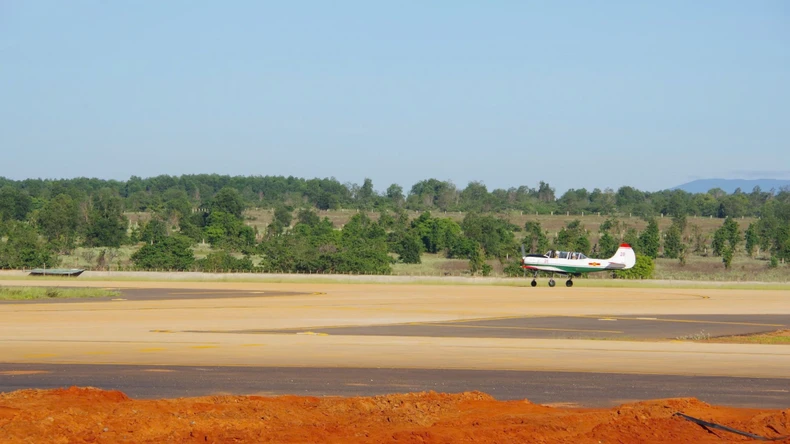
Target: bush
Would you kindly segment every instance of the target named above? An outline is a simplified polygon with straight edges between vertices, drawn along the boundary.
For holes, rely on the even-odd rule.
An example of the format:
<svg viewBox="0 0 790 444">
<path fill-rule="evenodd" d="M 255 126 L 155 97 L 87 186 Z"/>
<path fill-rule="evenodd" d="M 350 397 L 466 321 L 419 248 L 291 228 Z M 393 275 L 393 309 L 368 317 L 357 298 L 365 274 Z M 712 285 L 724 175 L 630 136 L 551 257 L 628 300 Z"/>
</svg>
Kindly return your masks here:
<svg viewBox="0 0 790 444">
<path fill-rule="evenodd" d="M 509 263 L 504 267 L 503 271 L 506 276 L 511 277 L 520 277 L 524 275 L 524 270 L 521 265 L 521 261 L 520 259 L 514 260 Z"/>
<path fill-rule="evenodd" d="M 655 264 L 651 257 L 641 255 L 637 255 L 635 265 L 631 269 L 615 271 L 615 277 L 625 279 L 648 279 L 652 278 L 655 268 Z"/>
<path fill-rule="evenodd" d="M 731 266 L 733 258 L 733 253 L 732 248 L 726 246 L 722 252 L 722 262 L 724 263 L 725 269 L 729 269 Z"/>
<path fill-rule="evenodd" d="M 178 235 L 173 235 L 162 239 L 154 244 L 146 244 L 139 250 L 132 255 L 131 259 L 138 269 L 148 270 L 152 269 L 179 270 L 181 271 L 189 269 L 194 263 L 194 255 L 190 247 L 192 243 L 191 239 Z"/>
<path fill-rule="evenodd" d="M 777 268 L 779 263 L 777 256 L 773 255 L 770 257 L 769 268 Z"/>
<path fill-rule="evenodd" d="M 254 267 L 252 261 L 247 257 L 241 258 L 237 258 L 231 255 L 227 252 L 222 250 L 210 253 L 206 258 L 195 261 L 195 264 L 199 270 L 209 272 L 227 272 L 248 271 L 252 271 Z"/>
</svg>

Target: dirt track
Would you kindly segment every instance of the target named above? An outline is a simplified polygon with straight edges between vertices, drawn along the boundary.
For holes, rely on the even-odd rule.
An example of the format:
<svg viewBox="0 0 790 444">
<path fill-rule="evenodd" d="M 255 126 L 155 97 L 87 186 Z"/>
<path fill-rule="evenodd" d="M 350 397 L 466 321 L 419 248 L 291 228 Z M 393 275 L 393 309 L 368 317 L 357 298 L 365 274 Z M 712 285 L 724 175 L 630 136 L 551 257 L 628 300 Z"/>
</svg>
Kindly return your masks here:
<svg viewBox="0 0 790 444">
<path fill-rule="evenodd" d="M 220 396 L 188 399 L 145 401 L 131 400 L 120 392 L 71 388 L 51 391 L 27 390 L 0 395 L 0 429 L 4 442 L 131 442 L 142 443 L 181 442 L 372 443 L 440 443 L 473 442 L 520 443 L 530 442 L 583 443 L 627 442 L 632 443 L 686 443 L 750 442 L 754 440 L 721 430 L 709 430 L 673 415 L 678 412 L 754 434 L 772 438 L 790 433 L 790 410 L 766 411 L 713 407 L 693 399 L 660 400 L 623 405 L 614 409 L 565 409 L 532 404 L 527 401 L 500 402 L 483 393 L 442 394 L 422 393 L 361 398 L 265 397 Z"/>
</svg>

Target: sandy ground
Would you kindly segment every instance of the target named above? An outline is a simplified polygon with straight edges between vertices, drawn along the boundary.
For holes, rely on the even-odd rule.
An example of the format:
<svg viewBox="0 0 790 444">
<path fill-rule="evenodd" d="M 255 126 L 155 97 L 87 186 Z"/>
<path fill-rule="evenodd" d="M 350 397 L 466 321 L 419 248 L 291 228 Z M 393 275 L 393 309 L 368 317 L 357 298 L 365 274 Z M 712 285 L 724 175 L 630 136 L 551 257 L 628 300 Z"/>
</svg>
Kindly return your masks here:
<svg viewBox="0 0 790 444">
<path fill-rule="evenodd" d="M 85 363 L 200 365 L 316 366 L 546 370 L 766 377 L 788 377 L 786 369 L 790 368 L 790 348 L 781 345 L 707 344 L 680 342 L 643 342 L 552 339 L 504 339 L 490 338 L 331 336 L 310 335 L 311 329 L 322 326 L 384 324 L 536 315 L 790 313 L 790 299 L 787 291 L 650 289 L 536 288 L 359 284 L 302 284 L 150 282 L 77 282 L 67 279 L 62 285 L 85 285 L 111 287 L 165 288 L 176 293 L 192 291 L 208 293 L 215 289 L 249 291 L 249 298 L 217 299 L 128 301 L 0 305 L 0 359 L 5 362 Z M 239 334 L 230 332 L 277 328 L 302 328 L 301 334 Z M 295 291 L 306 293 L 301 295 L 258 297 L 268 292 Z M 5 281 L 4 285 L 30 285 L 29 281 Z"/>
<path fill-rule="evenodd" d="M 66 443 L 70 442 L 201 443 L 251 442 L 262 443 L 444 443 L 469 442 L 513 443 L 689 443 L 757 442 L 753 439 L 727 431 L 706 428 L 676 416 L 677 412 L 759 436 L 774 438 L 787 435 L 790 430 L 790 411 L 768 411 L 714 407 L 693 399 L 675 399 L 626 404 L 613 409 L 572 409 L 531 404 L 528 400 L 503 402 L 477 392 L 455 394 L 419 393 L 362 398 L 266 397 L 219 396 L 170 400 L 131 400 L 120 392 L 72 388 L 46 391 L 28 390 L 0 395 L 0 431 L 4 443 L 34 442 Z"/>
<path fill-rule="evenodd" d="M 287 284 L 224 282 L 90 282 L 46 280 L 42 285 L 160 288 L 165 292 L 210 292 L 217 289 L 249 292 L 249 297 L 222 299 L 115 301 L 0 305 L 0 361 L 22 363 L 104 363 L 161 365 L 228 365 L 549 370 L 789 378 L 790 347 L 778 345 L 724 344 L 496 338 L 325 336 L 309 334 L 316 327 L 549 315 L 706 314 L 790 314 L 790 292 L 774 290 L 536 288 L 365 284 Z M 676 411 L 767 436 L 788 434 L 788 411 L 761 411 L 714 408 L 693 400 L 652 401 L 608 410 L 569 410 L 533 405 L 527 402 L 497 402 L 482 394 L 445 395 L 419 394 L 347 399 L 223 397 L 184 400 L 132 401 L 120 393 L 77 390 L 63 391 L 23 391 L 0 396 L 0 431 L 10 443 L 47 436 L 51 442 L 224 442 L 533 442 L 720 442 L 723 437 L 737 441 L 741 438 L 721 431 L 713 433 L 672 415 Z M 243 334 L 235 331 L 298 327 L 303 334 Z M 30 280 L 4 280 L 1 285 L 32 285 Z M 286 291 L 304 294 L 264 297 L 260 295 Z"/>
</svg>

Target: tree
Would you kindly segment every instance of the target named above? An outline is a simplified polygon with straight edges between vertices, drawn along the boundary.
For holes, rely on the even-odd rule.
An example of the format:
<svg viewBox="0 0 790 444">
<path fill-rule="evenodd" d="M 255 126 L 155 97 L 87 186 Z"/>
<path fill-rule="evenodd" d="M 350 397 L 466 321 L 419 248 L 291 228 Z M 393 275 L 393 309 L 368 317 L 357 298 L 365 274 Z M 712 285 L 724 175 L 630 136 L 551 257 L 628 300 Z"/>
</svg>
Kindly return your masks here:
<svg viewBox="0 0 790 444">
<path fill-rule="evenodd" d="M 469 255 L 469 269 L 472 275 L 475 275 L 479 270 L 480 272 L 485 264 L 485 254 L 484 250 L 482 246 L 478 244 L 476 248 L 473 249 Z"/>
<path fill-rule="evenodd" d="M 187 194 L 184 190 L 176 188 L 171 188 L 164 192 L 162 199 L 164 204 L 164 215 L 168 218 L 172 220 L 175 225 L 181 218 L 187 217 L 191 214 L 193 206 L 189 199 Z"/>
<path fill-rule="evenodd" d="M 20 221 L 25 220 L 28 214 L 32 209 L 32 198 L 26 193 L 10 186 L 3 186 L 0 190 L 0 221 L 15 220 Z"/>
<path fill-rule="evenodd" d="M 273 217 L 273 221 L 276 225 L 282 229 L 290 227 L 292 220 L 292 208 L 280 205 L 275 208 Z"/>
<path fill-rule="evenodd" d="M 634 227 L 628 227 L 625 231 L 623 238 L 623 242 L 628 244 L 632 246 L 635 250 L 639 250 L 639 234 Z"/>
<path fill-rule="evenodd" d="M 483 258 L 487 257 L 496 258 L 502 261 L 509 255 L 519 251 L 513 232 L 514 226 L 508 222 L 490 215 L 481 215 L 474 213 L 468 213 L 465 217 L 461 225 L 463 231 L 464 237 L 482 246 L 484 253 Z M 456 245 L 461 246 L 460 242 L 456 241 Z"/>
<path fill-rule="evenodd" d="M 665 232 L 664 251 L 664 256 L 668 258 L 676 259 L 680 259 L 683 264 L 685 261 L 685 256 L 686 246 L 683 241 L 683 233 L 687 224 L 686 217 L 684 214 L 673 217 L 672 226 Z"/>
<path fill-rule="evenodd" d="M 140 240 L 144 242 L 151 243 L 157 242 L 166 237 L 168 234 L 167 224 L 159 218 L 154 217 L 144 225 L 140 235 Z"/>
<path fill-rule="evenodd" d="M 757 224 L 753 222 L 748 227 L 745 234 L 745 238 L 746 242 L 745 246 L 747 253 L 749 257 L 753 257 L 756 248 L 759 248 L 759 237 L 758 233 Z"/>
<path fill-rule="evenodd" d="M 655 218 L 649 218 L 647 227 L 639 236 L 638 244 L 640 253 L 652 259 L 657 258 L 660 244 L 660 235 L 658 225 Z"/>
<path fill-rule="evenodd" d="M 684 247 L 682 240 L 682 236 L 678 226 L 674 224 L 665 232 L 664 249 L 664 256 L 668 258 L 675 259 L 679 258 Z"/>
<path fill-rule="evenodd" d="M 607 258 L 612 257 L 615 253 L 619 247 L 620 243 L 608 232 L 604 232 L 601 236 L 598 243 L 599 245 L 599 253 L 600 257 Z"/>
<path fill-rule="evenodd" d="M 315 211 L 308 209 L 301 209 L 297 215 L 297 223 L 307 225 L 313 227 L 318 225 L 321 221 L 320 217 L 316 213 Z"/>
<path fill-rule="evenodd" d="M 57 265 L 58 261 L 57 257 L 46 243 L 40 239 L 34 228 L 26 223 L 20 222 L 14 222 L 7 225 L 4 230 L 7 237 L 5 243 L 0 238 L 0 269 L 9 269 L 32 268 L 42 267 L 51 268 Z"/>
<path fill-rule="evenodd" d="M 534 221 L 527 221 L 524 227 L 525 235 L 522 241 L 529 253 L 530 252 L 536 252 L 539 254 L 545 253 L 549 248 L 549 243 L 547 235 L 543 231 L 540 222 Z"/>
<path fill-rule="evenodd" d="M 722 256 L 727 248 L 731 249 L 730 254 L 734 253 L 737 249 L 738 246 L 743 239 L 737 222 L 733 219 L 728 217 L 719 229 L 714 233 L 714 237 L 712 245 L 714 255 Z"/>
<path fill-rule="evenodd" d="M 92 207 L 89 213 L 85 236 L 85 242 L 87 246 L 92 247 L 98 246 L 111 247 L 119 247 L 126 239 L 126 233 L 128 225 L 128 220 L 123 214 L 123 201 L 112 189 L 106 188 L 101 190 L 92 197 Z"/>
<path fill-rule="evenodd" d="M 421 253 L 423 244 L 419 236 L 415 230 L 409 230 L 402 235 L 399 243 L 397 252 L 399 255 L 401 262 L 411 264 L 417 264 L 421 263 Z"/>
<path fill-rule="evenodd" d="M 690 228 L 691 234 L 691 239 L 693 243 L 693 252 L 698 253 L 704 253 L 707 249 L 707 235 L 701 231 L 700 225 L 692 224 Z"/>
<path fill-rule="evenodd" d="M 387 198 L 390 202 L 391 206 L 395 208 L 399 208 L 403 206 L 405 200 L 403 192 L 403 188 L 397 184 L 392 184 L 387 188 L 386 193 Z"/>
<path fill-rule="evenodd" d="M 538 199 L 543 202 L 555 202 L 555 193 L 554 189 L 550 187 L 548 183 L 540 181 L 538 189 L 537 194 Z"/>
<path fill-rule="evenodd" d="M 339 206 L 339 199 L 334 195 L 330 193 L 326 192 L 322 192 L 317 198 L 315 204 L 318 209 L 322 210 L 337 209 Z"/>
<path fill-rule="evenodd" d="M 224 187 L 215 195 L 211 204 L 211 212 L 220 211 L 234 216 L 239 219 L 241 219 L 245 204 L 240 194 L 236 189 L 229 187 Z"/>
<path fill-rule="evenodd" d="M 359 190 L 356 197 L 359 204 L 361 208 L 370 208 L 373 202 L 375 196 L 375 192 L 373 188 L 372 181 L 370 178 L 365 178 L 362 186 Z"/>
<path fill-rule="evenodd" d="M 725 265 L 725 269 L 730 269 L 733 258 L 733 248 L 729 246 L 726 246 L 722 252 L 722 261 Z"/>
<path fill-rule="evenodd" d="M 76 203 L 68 194 L 60 194 L 45 204 L 43 208 L 38 212 L 37 223 L 41 232 L 49 242 L 56 246 L 61 252 L 69 252 L 74 246 L 76 235 L 79 225 L 79 209 Z"/>
<path fill-rule="evenodd" d="M 238 218 L 232 214 L 219 211 L 212 211 L 208 217 L 205 232 L 207 240 L 211 243 L 212 247 L 228 249 L 234 251 L 253 246 L 255 242 L 255 233 L 252 227 L 247 226 Z"/>
<path fill-rule="evenodd" d="M 184 271 L 190 269 L 195 260 L 193 252 L 191 248 L 192 242 L 189 238 L 179 235 L 173 235 L 161 239 L 152 244 L 146 244 L 139 250 L 132 254 L 131 259 L 137 269 L 148 270 L 155 269 Z"/>
<path fill-rule="evenodd" d="M 460 196 L 463 207 L 466 211 L 487 211 L 489 210 L 488 206 L 489 194 L 486 186 L 482 182 L 476 181 L 471 181 L 461 193 Z"/>
<path fill-rule="evenodd" d="M 588 236 L 588 234 L 580 220 L 577 219 L 566 224 L 566 226 L 561 229 L 556 238 L 555 243 L 557 249 L 580 252 L 589 255 L 591 246 Z"/>
</svg>

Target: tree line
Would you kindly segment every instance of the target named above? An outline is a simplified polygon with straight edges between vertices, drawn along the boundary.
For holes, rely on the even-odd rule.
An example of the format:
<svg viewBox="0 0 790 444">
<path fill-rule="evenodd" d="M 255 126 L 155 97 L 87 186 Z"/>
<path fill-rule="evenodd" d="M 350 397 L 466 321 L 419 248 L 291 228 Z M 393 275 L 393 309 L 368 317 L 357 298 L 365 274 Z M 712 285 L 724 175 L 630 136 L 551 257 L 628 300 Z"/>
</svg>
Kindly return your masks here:
<svg viewBox="0 0 790 444">
<path fill-rule="evenodd" d="M 124 181 L 89 178 L 59 179 L 29 179 L 16 181 L 0 177 L 0 215 L 22 221 L 31 211 L 39 209 L 57 196 L 64 195 L 81 204 L 88 202 L 98 193 L 106 192 L 118 197 L 124 210 L 138 212 L 207 207 L 222 188 L 235 188 L 246 207 L 272 208 L 278 205 L 325 210 L 344 208 L 365 210 L 398 209 L 425 211 L 497 212 L 512 211 L 545 214 L 549 213 L 620 215 L 630 214 L 641 217 L 664 215 L 710 216 L 719 218 L 748 216 L 759 217 L 763 206 L 785 190 L 762 190 L 758 187 L 745 193 L 739 189 L 729 194 L 717 188 L 704 193 L 691 194 L 678 189 L 648 192 L 625 186 L 618 189 L 570 189 L 557 198 L 554 188 L 542 181 L 534 188 L 526 186 L 490 190 L 482 183 L 474 180 L 461 189 L 449 181 L 429 179 L 416 182 L 407 193 L 399 184 L 392 184 L 380 193 L 374 190 L 372 179 L 365 178 L 362 184 L 342 183 L 333 178 L 313 179 L 277 176 L 238 176 L 204 174 L 173 176 L 163 175 L 144 179 L 136 176 Z"/>
<path fill-rule="evenodd" d="M 790 259 L 790 192 L 717 195 L 709 193 L 702 196 L 675 191 L 669 192 L 668 207 L 674 209 L 672 225 L 662 233 L 652 212 L 641 213 L 648 226 L 639 232 L 611 213 L 595 237 L 577 220 L 569 222 L 555 235 L 551 235 L 534 220 L 518 227 L 484 205 L 469 211 L 461 222 L 435 216 L 450 194 L 435 201 L 419 196 L 434 196 L 439 182 L 423 181 L 395 206 L 391 196 L 377 195 L 368 180 L 358 190 L 331 180 L 285 179 L 284 184 L 328 184 L 344 189 L 349 203 L 371 202 L 342 227 L 335 227 L 329 219 L 320 217 L 319 206 L 294 190 L 268 196 L 275 208 L 273 222 L 262 232 L 244 223 L 244 210 L 250 206 L 248 181 L 277 178 L 236 178 L 210 175 L 132 179 L 126 183 L 88 179 L 60 181 L 8 181 L 0 187 L 0 268 L 57 267 L 59 257 L 79 246 L 115 248 L 126 244 L 140 247 L 131 258 L 138 269 L 389 274 L 393 263 L 420 263 L 422 253 L 436 253 L 446 257 L 468 260 L 470 273 L 489 274 L 492 267 L 485 261 L 498 260 L 509 274 L 521 273 L 518 262 L 520 243 L 533 252 L 544 252 L 550 248 L 577 251 L 596 257 L 609 257 L 621 242 L 633 244 L 640 258 L 640 275 L 623 277 L 646 277 L 651 271 L 649 260 L 661 256 L 685 261 L 689 254 L 715 254 L 728 268 L 735 253 L 770 255 L 773 264 Z M 712 198 L 724 205 L 727 197 L 762 202 L 753 212 L 761 217 L 742 232 L 732 216 L 727 215 L 711 240 L 686 218 L 688 207 L 681 205 L 689 195 L 691 200 Z M 157 204 L 145 209 L 153 215 L 147 223 L 132 227 L 124 214 L 142 193 Z M 474 182 L 456 196 L 468 205 L 488 200 L 497 192 L 489 193 Z M 543 205 L 561 206 L 566 196 L 556 200 L 550 187 L 542 182 L 537 190 L 524 191 Z M 206 178 L 211 185 L 207 189 L 182 187 L 184 178 Z M 211 245 L 211 254 L 196 260 L 192 247 L 203 241 Z M 424 212 L 412 221 L 405 212 L 411 208 L 421 208 Z M 656 203 L 661 193 L 636 193 Z M 236 181 L 215 191 L 211 190 L 229 180 Z M 367 212 L 378 212 L 377 221 L 369 217 Z M 392 205 L 376 205 L 388 199 Z M 583 194 L 570 190 L 577 198 Z M 101 262 L 113 260 L 102 256 Z"/>
</svg>

